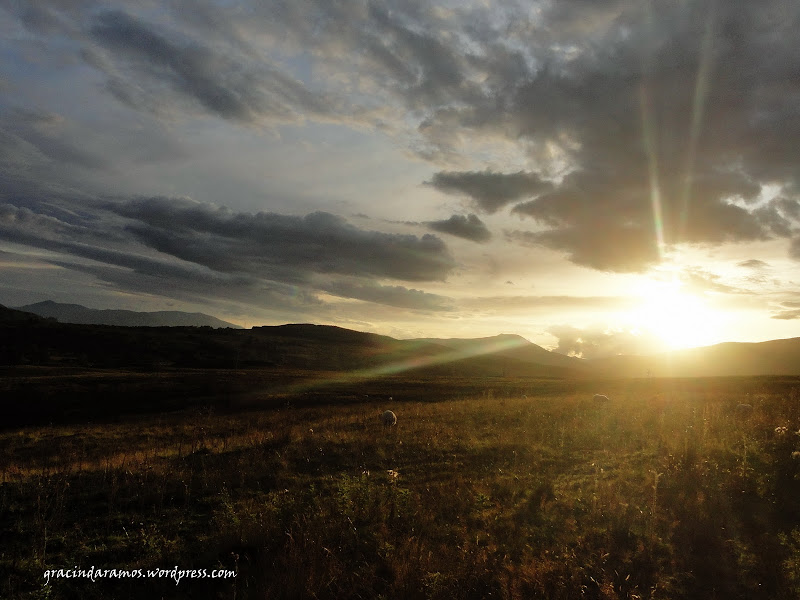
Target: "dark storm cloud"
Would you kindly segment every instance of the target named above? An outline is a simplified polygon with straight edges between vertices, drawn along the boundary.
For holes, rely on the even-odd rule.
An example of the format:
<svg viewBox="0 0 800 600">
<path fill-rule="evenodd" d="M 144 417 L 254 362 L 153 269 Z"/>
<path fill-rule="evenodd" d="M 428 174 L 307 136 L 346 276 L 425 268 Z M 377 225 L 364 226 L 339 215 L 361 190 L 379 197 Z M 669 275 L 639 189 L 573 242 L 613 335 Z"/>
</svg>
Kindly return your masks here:
<svg viewBox="0 0 800 600">
<path fill-rule="evenodd" d="M 448 219 L 437 221 L 427 223 L 428 227 L 433 230 L 438 232 L 445 233 L 480 243 L 486 242 L 491 239 L 491 233 L 483 222 L 474 214 L 468 215 L 453 215 Z"/>
<path fill-rule="evenodd" d="M 285 297 L 282 306 L 295 305 L 297 297 L 312 300 L 322 291 L 345 297 L 421 310 L 444 310 L 448 305 L 446 298 L 403 287 L 379 284 L 374 278 L 425 281 L 443 279 L 455 265 L 445 245 L 438 237 L 391 234 L 359 229 L 337 216 L 320 212 L 301 217 L 266 213 L 248 214 L 185 199 L 141 198 L 121 202 L 95 199 L 93 204 L 69 210 L 63 197 L 50 202 L 30 201 L 30 207 L 0 204 L 0 239 L 99 263 L 89 264 L 66 261 L 62 266 L 89 273 L 130 290 L 185 296 L 207 294 L 254 302 Z"/>
<path fill-rule="evenodd" d="M 527 143 L 533 160 L 541 161 L 543 172 L 561 161 L 571 172 L 560 182 L 553 178 L 554 190 L 515 207 L 514 213 L 534 218 L 549 230 L 531 233 L 530 239 L 566 253 L 574 262 L 603 269 L 626 271 L 644 269 L 657 258 L 645 237 L 676 243 L 721 244 L 790 236 L 797 221 L 796 194 L 761 207 L 754 204 L 763 184 L 776 182 L 796 191 L 800 148 L 793 141 L 800 132 L 800 85 L 795 66 L 800 56 L 794 27 L 800 22 L 800 8 L 791 2 L 777 1 L 755 7 L 744 3 L 708 3 L 652 4 L 613 2 L 584 7 L 582 3 L 559 3 L 541 13 L 539 22 L 527 28 L 541 34 L 532 47 L 528 68 L 515 82 L 486 91 L 500 110 L 485 110 L 488 105 L 470 101 L 431 111 L 423 131 L 436 131 L 437 119 L 447 131 L 498 136 Z M 612 252 L 604 229 L 613 223 L 624 233 L 624 245 L 635 253 Z M 450 185 L 448 190 L 465 193 L 465 189 Z M 487 208 L 503 207 L 502 201 Z"/>
<path fill-rule="evenodd" d="M 793 237 L 791 257 L 800 260 L 798 189 L 800 185 L 800 42 L 800 4 L 789 0 L 710 2 L 639 2 L 634 0 L 513 3 L 439 6 L 422 1 L 292 0 L 234 3 L 176 1 L 165 10 L 142 10 L 134 4 L 44 0 L 36 3 L 2 3 L 43 44 L 61 36 L 73 41 L 70 51 L 103 76 L 108 90 L 131 107 L 160 114 L 191 106 L 213 116 L 245 124 L 307 118 L 381 127 L 425 158 L 479 160 L 471 144 L 489 141 L 516 147 L 531 160 L 529 170 L 512 174 L 488 170 L 438 172 L 428 183 L 443 192 L 468 197 L 478 211 L 493 213 L 516 203 L 511 213 L 535 220 L 535 231 L 516 232 L 511 239 L 560 251 L 577 264 L 610 271 L 641 271 L 659 260 L 655 244 L 718 244 Z M 73 146 L 17 132 L 17 139 L 65 164 L 83 159 Z M 134 223 L 139 238 L 168 248 L 171 234 Z M 781 186 L 781 198 L 762 204 L 760 190 L 766 184 Z M 224 255 L 207 259 L 221 265 Z"/>
<path fill-rule="evenodd" d="M 550 189 L 553 185 L 544 181 L 537 174 L 521 172 L 505 174 L 488 171 L 482 172 L 438 172 L 426 184 L 446 193 L 462 195 L 471 198 L 479 209 L 488 213 L 492 213 L 513 202 L 538 195 Z"/>
<path fill-rule="evenodd" d="M 785 219 L 800 222 L 800 199 L 783 197 L 778 197 L 771 202 L 771 204 Z"/>
<path fill-rule="evenodd" d="M 199 277 L 204 269 L 200 266 L 157 258 L 138 253 L 123 244 L 121 249 L 113 247 L 113 242 L 128 241 L 130 239 L 109 227 L 100 232 L 86 223 L 80 225 L 68 222 L 24 208 L 5 204 L 0 206 L 0 239 L 121 267 L 163 278 L 165 280 L 173 278 Z"/>
<path fill-rule="evenodd" d="M 752 213 L 741 207 L 724 201 L 731 196 L 752 199 L 758 190 L 738 174 L 709 177 L 696 183 L 696 190 L 702 190 L 703 197 L 676 212 L 675 207 L 666 203 L 661 204 L 658 218 L 654 217 L 648 185 L 626 175 L 617 175 L 609 172 L 577 171 L 564 178 L 559 188 L 534 200 L 516 205 L 511 211 L 521 216 L 530 217 L 551 229 L 522 236 L 518 231 L 515 238 L 567 252 L 571 262 L 604 270 L 625 272 L 643 270 L 659 260 L 657 243 L 660 235 L 667 245 L 681 241 L 700 243 L 716 243 L 761 240 L 769 238 L 769 229 L 784 236 L 788 231 L 788 223 L 781 215 L 766 208 Z M 674 197 L 681 191 L 674 189 Z"/>
<path fill-rule="evenodd" d="M 506 239 L 528 246 L 540 246 L 567 253 L 570 262 L 602 271 L 639 272 L 658 262 L 660 256 L 652 233 L 640 227 L 613 224 L 588 224 L 572 227 L 566 226 L 538 232 L 520 231 L 506 231 Z"/>
<path fill-rule="evenodd" d="M 407 281 L 442 280 L 455 265 L 445 245 L 438 237 L 427 234 L 421 237 L 362 230 L 350 224 L 342 218 L 325 212 L 317 212 L 301 217 L 262 212 L 254 214 L 233 212 L 227 209 L 183 199 L 143 198 L 119 204 L 108 204 L 107 209 L 132 221 L 126 228 L 141 242 L 159 251 L 221 271 L 277 272 L 283 275 L 302 278 L 311 272 L 386 277 Z"/>
<path fill-rule="evenodd" d="M 753 213 L 764 228 L 770 231 L 777 237 L 791 237 L 793 230 L 793 221 L 796 222 L 800 221 L 800 201 L 785 198 L 776 198 L 753 211 Z"/>
</svg>

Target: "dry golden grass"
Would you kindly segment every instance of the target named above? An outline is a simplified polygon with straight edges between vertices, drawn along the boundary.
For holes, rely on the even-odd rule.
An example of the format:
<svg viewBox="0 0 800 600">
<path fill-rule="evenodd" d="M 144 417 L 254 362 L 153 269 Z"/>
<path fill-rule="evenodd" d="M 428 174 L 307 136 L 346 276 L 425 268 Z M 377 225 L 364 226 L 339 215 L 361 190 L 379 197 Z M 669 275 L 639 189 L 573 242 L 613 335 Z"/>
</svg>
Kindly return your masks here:
<svg viewBox="0 0 800 600">
<path fill-rule="evenodd" d="M 456 399 L 404 402 L 397 385 L 373 388 L 383 400 L 221 414 L 207 409 L 131 418 L 123 422 L 25 428 L 0 434 L 0 525 L 7 541 L 0 556 L 0 596 L 11 598 L 183 598 L 507 598 L 794 598 L 800 591 L 800 461 L 791 456 L 800 446 L 800 381 L 793 379 L 630 381 L 555 385 L 524 382 L 525 399 L 519 381 L 499 381 Z M 235 567 L 239 577 L 225 582 L 114 581 L 56 580 L 44 586 L 43 569 L 76 566 L 141 568 L 177 565 L 188 568 Z M 382 427 L 378 415 L 389 407 L 399 415 L 397 427 Z M 744 400 L 754 405 L 753 415 L 742 418 L 734 408 Z M 593 391 L 608 393 L 612 402 L 600 406 L 591 401 Z"/>
</svg>

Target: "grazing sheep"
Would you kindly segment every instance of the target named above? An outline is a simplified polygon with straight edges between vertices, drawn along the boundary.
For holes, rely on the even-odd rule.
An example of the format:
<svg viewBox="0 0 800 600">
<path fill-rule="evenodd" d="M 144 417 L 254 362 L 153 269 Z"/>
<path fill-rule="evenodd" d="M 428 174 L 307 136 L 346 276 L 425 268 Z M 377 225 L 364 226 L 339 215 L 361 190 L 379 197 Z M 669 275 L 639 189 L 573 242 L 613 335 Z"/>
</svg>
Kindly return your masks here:
<svg viewBox="0 0 800 600">
<path fill-rule="evenodd" d="M 600 404 L 606 403 L 610 401 L 610 399 L 605 395 L 599 394 L 595 394 L 593 397 L 593 402 Z"/>
<path fill-rule="evenodd" d="M 381 420 L 384 426 L 388 427 L 396 425 L 397 421 L 397 417 L 396 417 L 395 413 L 390 410 L 386 410 L 381 416 Z"/>
</svg>

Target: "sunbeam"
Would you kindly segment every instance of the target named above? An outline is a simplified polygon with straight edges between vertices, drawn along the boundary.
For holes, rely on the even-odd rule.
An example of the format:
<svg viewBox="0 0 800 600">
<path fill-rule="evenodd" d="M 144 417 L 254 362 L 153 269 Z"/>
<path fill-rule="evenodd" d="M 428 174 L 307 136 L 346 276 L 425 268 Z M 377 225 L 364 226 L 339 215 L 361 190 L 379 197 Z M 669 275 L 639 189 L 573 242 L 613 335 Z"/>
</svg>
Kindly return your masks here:
<svg viewBox="0 0 800 600">
<path fill-rule="evenodd" d="M 660 259 L 663 261 L 665 254 L 665 244 L 659 175 L 656 136 L 656 131 L 653 124 L 652 103 L 648 86 L 644 83 L 640 88 L 640 102 L 643 140 L 648 160 L 648 170 L 651 206 L 653 217 L 654 232 Z"/>
<path fill-rule="evenodd" d="M 681 195 L 678 214 L 678 228 L 676 234 L 676 241 L 684 240 L 688 217 L 698 140 L 700 135 L 710 83 L 710 74 L 712 62 L 715 9 L 715 4 L 713 0 L 709 5 L 701 48 L 700 56 L 692 103 L 692 114 Z"/>
</svg>

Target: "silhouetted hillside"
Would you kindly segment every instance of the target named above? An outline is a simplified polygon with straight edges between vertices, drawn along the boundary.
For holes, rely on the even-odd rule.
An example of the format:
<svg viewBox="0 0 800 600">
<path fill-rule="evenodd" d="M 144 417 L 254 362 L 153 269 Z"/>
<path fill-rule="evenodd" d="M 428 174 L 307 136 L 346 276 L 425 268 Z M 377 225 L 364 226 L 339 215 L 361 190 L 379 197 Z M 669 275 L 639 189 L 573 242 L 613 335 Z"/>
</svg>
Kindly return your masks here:
<svg viewBox="0 0 800 600">
<path fill-rule="evenodd" d="M 467 340 L 463 347 L 456 344 L 445 345 L 425 340 L 399 340 L 386 336 L 329 326 L 301 324 L 253 328 L 258 340 L 280 356 L 283 364 L 306 368 L 320 368 L 338 370 L 384 370 L 388 373 L 411 371 L 418 373 L 455 376 L 463 372 L 471 375 L 568 377 L 577 374 L 573 370 L 560 365 L 537 363 L 514 355 L 500 352 L 507 344 L 504 336 L 479 340 Z"/>
<path fill-rule="evenodd" d="M 757 343 L 723 343 L 716 345 L 645 356 L 618 356 L 588 361 L 592 368 L 600 374 L 613 377 L 643 377 L 647 376 L 670 377 L 741 376 L 776 375 L 800 375 L 800 338 L 790 338 Z"/>
<path fill-rule="evenodd" d="M 233 324 L 202 313 L 191 313 L 176 311 L 141 312 L 126 310 L 105 310 L 91 309 L 80 305 L 59 303 L 50 300 L 20 307 L 17 310 L 33 313 L 43 317 L 53 318 L 63 323 L 125 326 L 134 327 L 192 326 L 197 327 L 208 326 L 216 328 L 232 328 L 241 329 L 239 325 Z"/>
<path fill-rule="evenodd" d="M 44 319 L 38 315 L 20 310 L 10 308 L 0 305 L 0 325 L 9 324 L 19 324 L 40 322 Z"/>
<path fill-rule="evenodd" d="M 251 330 L 216 329 L 208 327 L 125 327 L 67 324 L 44 320 L 31 315 L 31 319 L 0 323 L 0 364 L 152 369 L 175 368 L 274 368 L 353 372 L 356 376 L 373 377 L 391 373 L 413 372 L 421 374 L 455 376 L 466 374 L 473 376 L 531 376 L 566 377 L 576 374 L 573 370 L 558 366 L 541 364 L 498 352 L 498 339 L 471 340 L 466 350 L 417 340 L 403 340 L 330 326 L 303 324 L 258 327 Z"/>
<path fill-rule="evenodd" d="M 303 324 L 258 327 L 251 330 L 217 329 L 209 327 L 126 327 L 67 324 L 40 318 L 29 313 L 3 308 L 0 312 L 0 365 L 77 366 L 95 368 L 163 369 L 168 368 L 269 368 L 348 372 L 355 376 L 378 377 L 387 374 L 410 373 L 441 376 L 568 377 L 600 376 L 605 377 L 678 377 L 752 375 L 800 375 L 800 338 L 752 344 L 731 343 L 649 356 L 622 356 L 586 361 L 550 352 L 518 336 L 506 335 L 469 340 L 449 339 L 399 340 L 386 336 L 321 325 Z"/>
<path fill-rule="evenodd" d="M 469 339 L 451 338 L 446 339 L 428 338 L 419 339 L 414 341 L 436 344 L 457 350 L 468 356 L 490 354 L 496 357 L 501 357 L 524 362 L 578 370 L 589 368 L 585 360 L 549 351 L 533 343 L 518 335 L 510 334 L 502 334 L 493 337 Z"/>
</svg>

